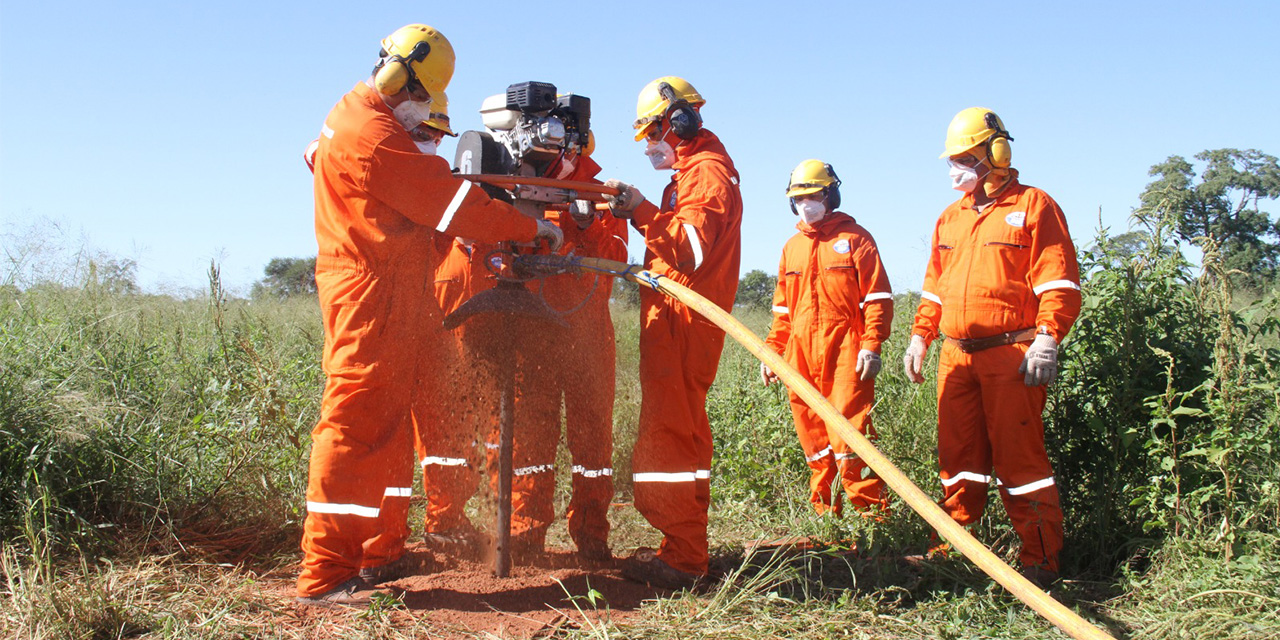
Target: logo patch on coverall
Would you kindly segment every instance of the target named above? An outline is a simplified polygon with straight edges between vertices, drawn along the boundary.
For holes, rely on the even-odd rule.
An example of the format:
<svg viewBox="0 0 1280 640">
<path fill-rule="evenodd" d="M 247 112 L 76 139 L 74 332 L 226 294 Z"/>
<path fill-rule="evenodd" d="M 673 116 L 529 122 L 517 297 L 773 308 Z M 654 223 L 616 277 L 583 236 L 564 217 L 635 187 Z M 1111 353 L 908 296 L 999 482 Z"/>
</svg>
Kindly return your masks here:
<svg viewBox="0 0 1280 640">
<path fill-rule="evenodd" d="M 1007 215 L 1005 218 L 1006 223 L 1014 227 L 1021 228 L 1025 226 L 1025 221 L 1026 213 L 1023 211 L 1016 211 Z"/>
<path fill-rule="evenodd" d="M 845 254 L 849 253 L 851 249 L 849 239 L 839 239 L 831 246 L 835 252 L 839 254 Z"/>
<path fill-rule="evenodd" d="M 670 197 L 669 204 L 669 209 L 674 210 L 677 204 L 677 194 L 675 190 L 673 190 Z"/>
</svg>

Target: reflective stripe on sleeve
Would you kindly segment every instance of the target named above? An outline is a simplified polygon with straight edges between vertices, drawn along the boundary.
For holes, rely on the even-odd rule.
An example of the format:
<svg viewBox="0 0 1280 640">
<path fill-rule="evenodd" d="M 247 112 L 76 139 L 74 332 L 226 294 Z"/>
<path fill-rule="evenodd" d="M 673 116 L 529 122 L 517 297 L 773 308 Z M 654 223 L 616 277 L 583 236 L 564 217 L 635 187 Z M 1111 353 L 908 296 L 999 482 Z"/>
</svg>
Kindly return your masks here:
<svg viewBox="0 0 1280 640">
<path fill-rule="evenodd" d="M 698 470 L 695 472 L 687 472 L 665 473 L 653 472 L 633 473 L 633 482 L 664 482 L 668 483 L 685 482 L 693 482 L 699 479 L 710 479 L 710 470 Z"/>
<path fill-rule="evenodd" d="M 453 458 L 433 456 L 423 457 L 421 464 L 424 467 L 431 465 L 444 466 L 464 466 L 468 463 L 466 458 Z"/>
<path fill-rule="evenodd" d="M 313 513 L 317 513 L 343 515 L 353 515 L 368 518 L 375 518 L 379 517 L 380 509 L 377 507 L 368 507 L 352 504 L 339 504 L 308 501 L 307 506 L 308 512 Z"/>
<path fill-rule="evenodd" d="M 512 473 L 515 476 L 521 476 L 530 475 L 536 473 L 542 473 L 552 471 L 554 467 L 550 464 L 543 464 L 539 465 L 532 465 L 513 469 Z"/>
<path fill-rule="evenodd" d="M 437 225 L 436 230 L 443 233 L 448 227 L 453 217 L 464 200 L 472 185 L 469 180 L 463 180 L 461 185 L 443 214 L 439 224 Z"/>
<path fill-rule="evenodd" d="M 806 462 L 813 462 L 820 459 L 825 457 L 831 454 L 833 450 L 831 446 L 827 446 L 827 447 L 811 456 L 806 456 Z"/>
<path fill-rule="evenodd" d="M 326 123 L 322 124 L 321 134 L 327 138 L 332 139 L 334 135 L 334 130 L 329 127 Z"/>
<path fill-rule="evenodd" d="M 949 487 L 963 480 L 984 483 L 991 483 L 991 476 L 966 471 L 958 474 L 950 478 L 939 478 L 943 486 Z"/>
<path fill-rule="evenodd" d="M 930 292 L 926 291 L 922 291 L 921 296 L 923 299 L 928 300 L 937 304 L 940 305 L 942 304 L 941 299 L 936 295 Z"/>
<path fill-rule="evenodd" d="M 694 259 L 694 267 L 695 271 L 702 263 L 703 259 L 703 249 L 698 240 L 695 227 L 691 224 L 683 222 L 683 226 L 689 239 Z"/>
<path fill-rule="evenodd" d="M 1052 280 L 1033 287 L 1033 293 L 1038 296 L 1045 291 L 1057 289 L 1069 289 L 1080 290 L 1080 286 L 1075 282 L 1068 280 Z"/>
<path fill-rule="evenodd" d="M 574 465 L 572 468 L 572 473 L 581 475 L 587 478 L 609 477 L 613 475 L 613 471 L 612 468 L 593 469 L 587 469 L 581 465 Z"/>
<path fill-rule="evenodd" d="M 870 293 L 864 298 L 863 303 L 879 300 L 887 299 L 892 300 L 893 296 L 892 292 L 877 292 L 875 293 Z"/>
<path fill-rule="evenodd" d="M 1011 495 L 1021 495 L 1036 491 L 1056 484 L 1053 476 L 1016 487 L 1006 488 L 1005 491 Z"/>
<path fill-rule="evenodd" d="M 789 315 L 789 308 L 784 306 L 772 306 L 772 312 L 782 315 Z"/>
<path fill-rule="evenodd" d="M 383 496 L 392 497 L 412 497 L 412 487 L 387 487 Z"/>
</svg>

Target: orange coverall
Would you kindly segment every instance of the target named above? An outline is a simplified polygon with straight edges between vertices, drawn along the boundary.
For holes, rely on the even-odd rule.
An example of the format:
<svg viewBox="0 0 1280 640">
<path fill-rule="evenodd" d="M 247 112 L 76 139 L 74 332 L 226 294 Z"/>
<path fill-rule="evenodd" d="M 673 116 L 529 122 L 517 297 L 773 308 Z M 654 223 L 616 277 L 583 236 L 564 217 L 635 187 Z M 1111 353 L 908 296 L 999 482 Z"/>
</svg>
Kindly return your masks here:
<svg viewBox="0 0 1280 640">
<path fill-rule="evenodd" d="M 710 473 L 713 442 L 705 405 L 706 395 L 715 378 L 724 341 L 724 332 L 695 312 L 655 290 L 641 286 L 640 378 L 642 397 L 639 431 L 632 458 L 635 506 L 664 536 L 658 555 L 669 566 L 688 573 L 706 574 L 708 567 L 707 517 L 710 498 Z M 633 224 L 646 240 L 645 269 L 687 286 L 727 311 L 732 309 L 738 283 L 742 205 L 738 174 L 721 141 L 705 128 L 692 139 L 677 145 L 673 176 L 657 206 L 645 200 L 634 212 Z"/>
<path fill-rule="evenodd" d="M 942 349 L 938 378 L 938 444 L 944 509 L 962 526 L 975 522 L 982 515 L 993 473 L 1006 509 L 1022 542 L 1021 563 L 1057 571 L 1062 539 L 1062 517 L 1058 491 L 1044 445 L 1042 416 L 1046 395 L 1045 387 L 1028 387 L 1018 370 L 1029 345 L 1020 342 L 965 354 L 951 339 L 983 338 L 1034 327 L 1049 333 L 1060 343 L 1078 315 L 1081 303 L 1077 257 L 1062 210 L 1044 191 L 1018 183 L 1016 170 L 1010 182 L 981 213 L 973 208 L 973 196 L 969 193 L 950 205 L 939 218 L 932 239 L 932 249 L 913 331 L 930 343 L 941 333 L 949 338 Z"/>
<path fill-rule="evenodd" d="M 377 92 L 361 82 L 337 103 L 323 125 L 314 165 L 315 222 L 318 247 L 316 278 L 325 336 L 322 364 L 327 377 L 318 422 L 313 433 L 302 549 L 304 556 L 297 594 L 306 597 L 324 594 L 355 575 L 363 563 L 363 545 L 386 528 L 379 518 L 386 503 L 407 500 L 412 477 L 411 407 L 418 393 L 438 394 L 438 385 L 420 383 L 421 363 L 451 360 L 449 342 L 440 326 L 440 309 L 429 291 L 436 258 L 433 241 L 438 232 L 482 239 L 531 241 L 536 232 L 536 222 L 452 175 L 445 159 L 420 153 Z"/>
<path fill-rule="evenodd" d="M 784 245 L 773 303 L 774 320 L 766 344 L 781 355 L 841 411 L 864 435 L 875 437 L 869 413 L 874 402 L 874 380 L 861 381 L 855 370 L 859 351 L 865 349 L 878 353 L 882 342 L 888 337 L 892 323 L 893 301 L 889 280 L 871 235 L 846 213 L 833 212 L 812 227 L 802 221 L 796 225 L 799 232 Z M 852 505 L 860 510 L 887 506 L 883 481 L 872 474 L 863 477 L 865 463 L 853 453 L 848 443 L 793 392 L 789 393 L 796 430 L 811 471 L 809 499 L 818 513 L 842 511 L 839 493 L 832 497 L 832 483 L 839 477 Z"/>
<path fill-rule="evenodd" d="M 570 535 L 580 550 L 588 544 L 607 545 L 609 532 L 608 509 L 613 496 L 613 409 L 615 394 L 615 334 L 609 307 L 614 278 L 600 274 L 570 274 L 547 279 L 543 294 L 553 308 L 563 311 L 582 305 L 579 309 L 564 316 L 569 325 L 562 350 L 552 363 L 556 368 L 554 397 L 563 393 L 565 417 L 565 437 L 572 464 L 572 495 L 566 516 Z M 627 261 L 627 222 L 604 212 L 584 230 L 577 229 L 577 223 L 565 212 L 549 212 L 548 218 L 558 221 L 566 233 L 565 253 L 572 251 L 581 256 L 599 257 L 622 262 Z M 554 486 L 550 486 L 541 499 L 550 503 Z M 600 169 L 594 171 L 573 179 L 583 180 L 593 177 Z M 548 460 L 555 459 L 552 447 Z M 559 430 L 550 435 L 554 442 Z"/>
</svg>

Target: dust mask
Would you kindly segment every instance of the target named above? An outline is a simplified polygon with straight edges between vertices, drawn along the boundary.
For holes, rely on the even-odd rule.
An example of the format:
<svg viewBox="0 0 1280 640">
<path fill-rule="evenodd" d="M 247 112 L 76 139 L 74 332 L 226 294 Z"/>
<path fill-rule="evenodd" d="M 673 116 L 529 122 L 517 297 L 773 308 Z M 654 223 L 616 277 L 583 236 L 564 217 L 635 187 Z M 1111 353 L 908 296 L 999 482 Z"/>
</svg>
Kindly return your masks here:
<svg viewBox="0 0 1280 640">
<path fill-rule="evenodd" d="M 671 169 L 674 165 L 675 157 L 674 149 L 664 140 L 657 143 L 649 142 L 646 147 L 645 154 L 649 159 L 654 169 L 659 170 Z"/>
<path fill-rule="evenodd" d="M 948 163 L 951 167 L 949 173 L 952 183 L 952 188 L 967 193 L 972 193 L 979 183 L 980 177 L 975 167 L 967 167 L 957 164 L 948 159 Z"/>
<path fill-rule="evenodd" d="M 422 153 L 428 155 L 436 155 L 437 151 L 437 142 L 433 141 L 415 141 L 415 144 Z"/>
<path fill-rule="evenodd" d="M 826 206 L 824 201 L 816 200 L 802 200 L 794 203 L 795 209 L 802 219 L 807 225 L 812 226 L 816 224 L 824 218 L 827 212 Z"/>
<path fill-rule="evenodd" d="M 397 121 L 409 132 L 430 118 L 430 101 L 422 102 L 411 100 L 406 100 L 393 108 L 393 113 Z"/>
</svg>

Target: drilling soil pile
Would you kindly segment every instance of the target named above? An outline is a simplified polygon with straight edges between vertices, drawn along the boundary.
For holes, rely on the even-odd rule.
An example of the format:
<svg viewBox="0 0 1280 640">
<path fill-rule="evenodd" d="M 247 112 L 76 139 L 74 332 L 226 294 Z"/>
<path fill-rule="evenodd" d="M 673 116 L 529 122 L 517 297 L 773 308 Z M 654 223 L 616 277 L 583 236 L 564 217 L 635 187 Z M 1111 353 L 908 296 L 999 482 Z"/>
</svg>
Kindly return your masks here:
<svg viewBox="0 0 1280 640">
<path fill-rule="evenodd" d="M 469 637 L 486 632 L 502 638 L 539 638 L 562 628 L 587 628 L 600 621 L 622 622 L 637 615 L 643 601 L 667 593 L 624 579 L 620 573 L 622 559 L 601 563 L 582 562 L 571 550 L 553 550 L 517 561 L 508 578 L 493 577 L 491 560 L 479 557 L 465 558 L 434 551 L 419 543 L 410 547 L 408 553 L 419 566 L 411 575 L 380 586 L 392 592 L 401 601 L 389 614 L 393 621 L 397 618 L 424 619 L 436 627 L 456 633 L 458 637 Z M 360 610 L 340 608 L 328 609 L 294 606 L 294 617 L 303 624 L 321 618 L 360 616 Z M 278 590 L 282 599 L 292 601 L 293 582 L 281 579 Z"/>
</svg>

